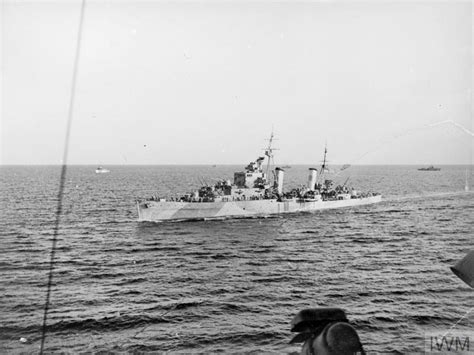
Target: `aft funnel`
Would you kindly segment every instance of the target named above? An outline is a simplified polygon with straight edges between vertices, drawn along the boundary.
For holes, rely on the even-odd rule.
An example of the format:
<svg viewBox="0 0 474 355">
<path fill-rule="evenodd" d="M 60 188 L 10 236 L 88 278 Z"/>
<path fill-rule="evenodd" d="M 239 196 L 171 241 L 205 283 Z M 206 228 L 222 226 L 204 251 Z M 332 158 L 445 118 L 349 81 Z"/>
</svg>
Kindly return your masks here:
<svg viewBox="0 0 474 355">
<path fill-rule="evenodd" d="M 315 186 L 317 179 L 317 169 L 313 168 L 309 168 L 309 171 L 308 182 L 307 186 L 310 191 L 314 191 L 315 190 Z"/>
<path fill-rule="evenodd" d="M 283 184 L 284 174 L 284 170 L 278 167 L 275 169 L 276 175 L 277 190 L 278 194 L 282 194 L 283 190 Z"/>
</svg>

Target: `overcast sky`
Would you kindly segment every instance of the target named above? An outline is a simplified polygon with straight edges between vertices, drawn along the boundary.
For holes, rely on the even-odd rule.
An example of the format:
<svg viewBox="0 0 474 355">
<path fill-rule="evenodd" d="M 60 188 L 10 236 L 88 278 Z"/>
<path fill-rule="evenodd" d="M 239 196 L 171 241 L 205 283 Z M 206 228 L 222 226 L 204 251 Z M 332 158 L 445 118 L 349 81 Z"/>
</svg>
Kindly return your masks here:
<svg viewBox="0 0 474 355">
<path fill-rule="evenodd" d="M 222 2 L 97 1 L 87 0 L 68 163 L 76 164 L 244 164 L 260 155 L 273 126 L 278 149 L 276 163 L 319 163 L 327 141 L 330 159 L 335 163 L 371 164 L 472 164 L 473 137 L 453 124 L 429 125 L 451 119 L 472 132 L 472 6 L 470 2 L 353 2 L 331 1 L 309 2 Z M 59 164 L 62 158 L 80 8 L 80 1 L 6 1 L 2 5 L 2 73 L 1 164 Z"/>
</svg>

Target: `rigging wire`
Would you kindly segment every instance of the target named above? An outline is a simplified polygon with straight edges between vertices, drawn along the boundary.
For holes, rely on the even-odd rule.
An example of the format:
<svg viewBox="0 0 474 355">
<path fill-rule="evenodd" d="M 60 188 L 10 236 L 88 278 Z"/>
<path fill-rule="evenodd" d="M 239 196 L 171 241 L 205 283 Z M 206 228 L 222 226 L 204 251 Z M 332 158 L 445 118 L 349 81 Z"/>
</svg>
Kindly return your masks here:
<svg viewBox="0 0 474 355">
<path fill-rule="evenodd" d="M 76 85 L 78 68 L 82 36 L 82 31 L 85 8 L 85 0 L 82 0 L 79 20 L 77 40 L 72 79 L 71 86 L 71 92 L 67 120 L 67 124 L 61 171 L 57 201 L 56 218 L 54 228 L 52 244 L 50 256 L 49 271 L 47 287 L 47 291 L 44 309 L 40 353 L 43 354 L 44 347 L 46 336 L 48 309 L 49 311 L 52 282 L 54 269 L 54 267 L 57 241 L 59 232 L 59 226 L 63 209 L 63 198 L 67 168 L 67 161 L 72 118 L 74 109 Z"/>
</svg>

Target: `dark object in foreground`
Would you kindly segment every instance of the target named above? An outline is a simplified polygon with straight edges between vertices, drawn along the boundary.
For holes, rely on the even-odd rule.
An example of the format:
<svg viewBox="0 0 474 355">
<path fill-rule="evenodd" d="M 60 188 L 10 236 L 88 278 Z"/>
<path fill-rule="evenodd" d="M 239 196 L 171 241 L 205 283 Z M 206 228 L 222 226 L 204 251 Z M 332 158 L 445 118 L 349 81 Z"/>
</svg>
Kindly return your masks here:
<svg viewBox="0 0 474 355">
<path fill-rule="evenodd" d="M 453 267 L 450 268 L 455 275 L 457 276 L 468 285 L 472 288 L 474 288 L 474 250 L 472 250 Z"/>
<path fill-rule="evenodd" d="M 301 354 L 336 355 L 342 355 L 365 354 L 357 332 L 349 323 L 344 311 L 338 308 L 319 308 L 315 309 L 306 309 L 299 312 L 293 319 L 291 323 L 291 331 L 299 333 L 289 343 L 304 343 L 302 349 Z"/>
</svg>

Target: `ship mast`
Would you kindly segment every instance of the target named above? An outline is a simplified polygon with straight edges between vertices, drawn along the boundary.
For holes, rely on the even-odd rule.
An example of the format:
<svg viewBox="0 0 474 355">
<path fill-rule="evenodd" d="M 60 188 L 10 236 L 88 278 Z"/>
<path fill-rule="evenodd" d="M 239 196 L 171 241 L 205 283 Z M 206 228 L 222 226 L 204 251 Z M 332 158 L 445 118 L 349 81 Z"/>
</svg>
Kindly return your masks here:
<svg viewBox="0 0 474 355">
<path fill-rule="evenodd" d="M 267 177 L 270 169 L 270 164 L 274 165 L 274 159 L 273 161 L 274 154 L 273 156 L 273 151 L 277 149 L 273 148 L 272 147 L 273 139 L 274 137 L 273 130 L 272 130 L 267 148 L 265 150 L 265 154 L 268 158 L 266 172 Z"/>
<path fill-rule="evenodd" d="M 327 141 L 325 145 L 324 155 L 321 167 L 320 172 L 318 179 L 323 177 L 326 170 L 327 170 L 326 166 L 327 160 L 326 161 L 327 153 Z"/>
</svg>

